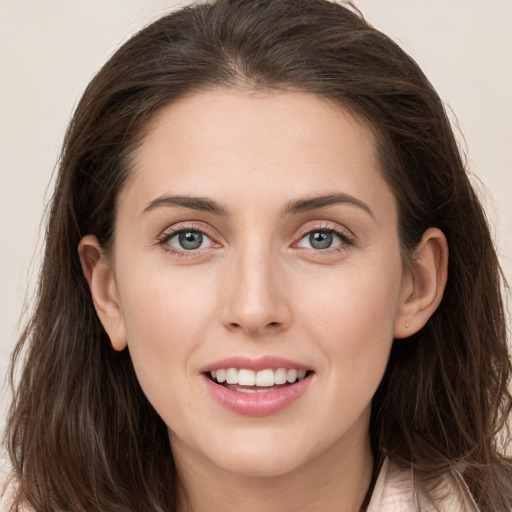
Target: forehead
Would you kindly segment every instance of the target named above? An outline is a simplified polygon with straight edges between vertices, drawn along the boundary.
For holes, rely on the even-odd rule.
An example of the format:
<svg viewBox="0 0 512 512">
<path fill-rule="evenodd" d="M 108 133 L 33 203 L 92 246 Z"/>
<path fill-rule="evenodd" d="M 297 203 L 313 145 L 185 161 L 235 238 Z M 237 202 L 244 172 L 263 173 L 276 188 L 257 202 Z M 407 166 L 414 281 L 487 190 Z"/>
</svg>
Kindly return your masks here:
<svg viewBox="0 0 512 512">
<path fill-rule="evenodd" d="M 390 192 L 382 178 L 376 153 L 374 134 L 368 125 L 337 104 L 312 94 L 295 92 L 245 92 L 226 89 L 213 89 L 192 94 L 162 109 L 151 122 L 142 144 L 136 151 L 131 181 L 139 197 L 153 198 L 164 193 L 193 194 L 203 196 L 226 196 L 243 201 L 272 195 L 285 201 L 299 195 L 330 192 L 334 189 L 348 194 L 365 196 L 365 200 L 378 200 L 383 191 Z"/>
<path fill-rule="evenodd" d="M 215 88 L 192 93 L 161 109 L 150 122 L 144 138 L 145 143 L 139 152 L 139 156 L 163 143 L 168 146 L 169 141 L 175 142 L 174 150 L 193 148 L 209 150 L 212 146 L 219 150 L 239 149 L 242 145 L 245 151 L 254 150 L 260 157 L 260 147 L 277 148 L 283 153 L 288 143 L 290 154 L 295 152 L 289 143 L 298 144 L 305 143 L 303 150 L 315 150 L 319 147 L 341 143 L 339 149 L 358 138 L 360 143 L 365 142 L 364 150 L 373 155 L 375 143 L 373 132 L 367 122 L 351 113 L 341 105 L 322 97 L 310 93 L 285 91 L 264 92 L 222 88 Z"/>
</svg>

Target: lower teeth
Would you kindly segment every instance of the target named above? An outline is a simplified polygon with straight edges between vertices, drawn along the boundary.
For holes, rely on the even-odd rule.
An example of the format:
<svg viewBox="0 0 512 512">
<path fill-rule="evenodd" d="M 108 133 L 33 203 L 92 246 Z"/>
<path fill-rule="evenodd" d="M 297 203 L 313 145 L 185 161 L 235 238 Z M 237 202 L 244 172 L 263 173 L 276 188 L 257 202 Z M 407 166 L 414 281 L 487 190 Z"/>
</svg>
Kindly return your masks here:
<svg viewBox="0 0 512 512">
<path fill-rule="evenodd" d="M 244 393 L 262 393 L 271 392 L 284 387 L 287 387 L 287 385 L 274 386 L 270 387 L 259 387 L 253 386 L 255 387 L 231 385 L 223 383 L 224 387 L 231 390 Z"/>
</svg>

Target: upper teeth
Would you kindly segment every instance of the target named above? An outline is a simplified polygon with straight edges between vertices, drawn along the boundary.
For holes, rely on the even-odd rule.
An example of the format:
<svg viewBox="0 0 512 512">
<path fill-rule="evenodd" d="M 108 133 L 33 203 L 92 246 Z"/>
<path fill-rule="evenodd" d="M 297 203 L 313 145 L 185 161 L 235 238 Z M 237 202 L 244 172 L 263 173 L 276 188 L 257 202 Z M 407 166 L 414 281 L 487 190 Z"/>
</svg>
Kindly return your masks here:
<svg viewBox="0 0 512 512">
<path fill-rule="evenodd" d="M 270 387 L 276 385 L 288 383 L 294 383 L 297 379 L 300 380 L 304 379 L 306 375 L 306 370 L 287 369 L 283 368 L 273 369 L 266 369 L 255 372 L 249 369 L 243 369 L 230 368 L 226 369 L 219 369 L 211 371 L 211 377 L 220 383 L 235 384 L 243 386 L 255 386 Z"/>
</svg>

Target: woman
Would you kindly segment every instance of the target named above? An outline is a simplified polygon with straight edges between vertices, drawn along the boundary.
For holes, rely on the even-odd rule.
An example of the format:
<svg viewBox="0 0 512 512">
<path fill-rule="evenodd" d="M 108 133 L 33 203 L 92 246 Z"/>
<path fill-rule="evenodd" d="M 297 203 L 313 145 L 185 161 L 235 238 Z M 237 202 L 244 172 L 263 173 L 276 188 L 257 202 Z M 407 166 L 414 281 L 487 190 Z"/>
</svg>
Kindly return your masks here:
<svg viewBox="0 0 512 512">
<path fill-rule="evenodd" d="M 500 270 L 483 211 L 470 185 L 440 99 L 415 63 L 395 44 L 348 8 L 323 0 L 220 0 L 184 9 L 156 21 L 125 44 L 94 78 L 81 100 L 66 136 L 50 217 L 37 309 L 17 348 L 15 358 L 28 351 L 8 422 L 7 436 L 13 468 L 12 503 L 28 510 L 117 511 L 218 510 L 463 510 L 508 511 L 512 505 L 512 464 L 500 450 L 512 398 L 506 388 L 510 378 Z"/>
</svg>

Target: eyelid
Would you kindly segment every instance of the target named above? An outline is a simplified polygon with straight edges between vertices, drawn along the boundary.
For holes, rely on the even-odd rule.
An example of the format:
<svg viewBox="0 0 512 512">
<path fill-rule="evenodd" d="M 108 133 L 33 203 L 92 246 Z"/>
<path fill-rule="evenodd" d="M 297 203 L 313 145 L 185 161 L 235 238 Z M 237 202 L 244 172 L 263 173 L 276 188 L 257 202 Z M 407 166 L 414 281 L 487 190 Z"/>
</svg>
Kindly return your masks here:
<svg viewBox="0 0 512 512">
<path fill-rule="evenodd" d="M 355 236 L 346 228 L 336 223 L 325 221 L 313 221 L 301 226 L 297 232 L 296 241 L 292 244 L 294 245 L 304 238 L 304 236 L 316 231 L 329 231 L 334 233 L 341 237 L 343 241 L 349 244 L 355 243 Z"/>
<path fill-rule="evenodd" d="M 201 222 L 193 221 L 183 221 L 172 225 L 163 230 L 157 238 L 157 244 L 163 247 L 168 252 L 186 256 L 193 256 L 200 252 L 206 251 L 212 248 L 219 247 L 222 245 L 217 241 L 218 237 L 209 226 Z M 211 244 L 209 247 L 189 250 L 178 248 L 169 244 L 168 241 L 178 234 L 185 231 L 195 231 L 201 233 L 211 240 Z"/>
</svg>

